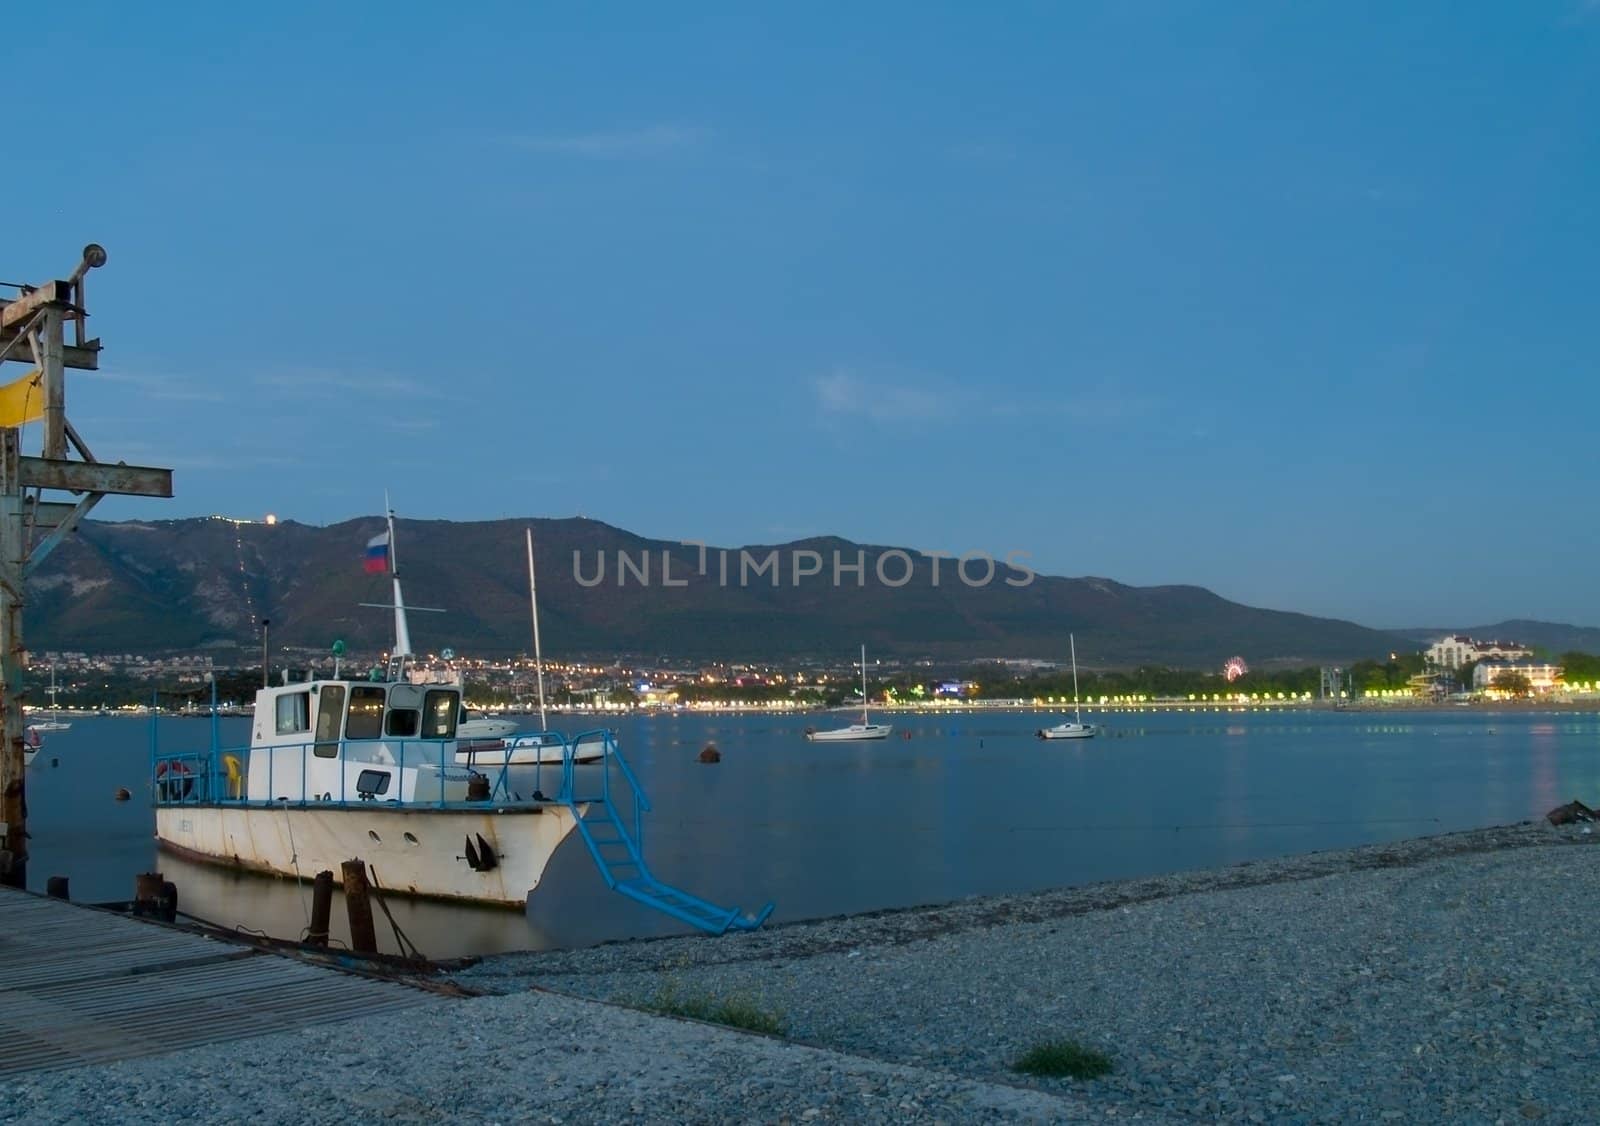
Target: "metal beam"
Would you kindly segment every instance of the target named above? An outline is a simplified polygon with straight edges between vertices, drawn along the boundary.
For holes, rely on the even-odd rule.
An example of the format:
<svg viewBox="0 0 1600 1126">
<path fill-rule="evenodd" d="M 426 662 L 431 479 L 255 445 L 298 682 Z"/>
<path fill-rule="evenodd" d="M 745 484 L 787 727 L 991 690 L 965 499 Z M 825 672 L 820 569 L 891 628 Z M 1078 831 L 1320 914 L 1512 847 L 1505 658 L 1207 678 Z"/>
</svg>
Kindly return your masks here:
<svg viewBox="0 0 1600 1126">
<path fill-rule="evenodd" d="M 20 324 L 39 309 L 50 305 L 70 307 L 74 288 L 70 282 L 57 280 L 44 283 L 0 307 L 0 328 L 12 328 Z"/>
<path fill-rule="evenodd" d="M 101 493 L 87 493 L 81 499 L 47 537 L 32 548 L 23 566 L 24 578 L 33 573 L 50 553 L 62 542 L 67 535 L 76 530 L 81 521 L 105 494 Z"/>
<path fill-rule="evenodd" d="M 30 496 L 24 498 L 24 508 L 25 520 L 37 530 L 46 530 L 56 528 L 68 518 L 77 507 L 75 503 L 39 501 Z"/>
<path fill-rule="evenodd" d="M 82 345 L 64 344 L 62 350 L 62 362 L 64 367 L 77 370 L 98 370 L 98 358 L 102 343 L 97 339 L 85 341 Z M 25 346 L 18 346 L 5 355 L 2 362 L 17 362 L 34 363 L 31 351 Z M 15 329 L 0 329 L 0 348 L 8 343 L 20 333 Z"/>
<path fill-rule="evenodd" d="M 172 473 L 171 469 L 134 466 L 123 464 L 91 463 L 20 456 L 17 462 L 20 486 L 131 495 L 150 496 L 172 498 Z"/>
</svg>

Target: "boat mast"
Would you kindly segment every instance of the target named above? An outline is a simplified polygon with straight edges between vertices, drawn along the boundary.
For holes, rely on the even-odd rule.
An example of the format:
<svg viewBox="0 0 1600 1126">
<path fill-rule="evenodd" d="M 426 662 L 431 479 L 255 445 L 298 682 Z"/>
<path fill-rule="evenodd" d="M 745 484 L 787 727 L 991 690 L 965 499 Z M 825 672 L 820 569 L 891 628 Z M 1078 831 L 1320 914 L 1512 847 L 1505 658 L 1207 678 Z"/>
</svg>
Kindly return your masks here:
<svg viewBox="0 0 1600 1126">
<path fill-rule="evenodd" d="M 399 574 L 396 544 L 394 512 L 389 506 L 389 497 L 385 494 L 385 506 L 388 534 L 388 554 L 393 590 L 393 607 L 395 615 L 395 645 L 391 657 L 401 659 L 401 665 L 394 679 L 400 679 L 404 674 L 404 659 L 413 656 L 410 640 L 405 607 L 403 601 Z"/>
<path fill-rule="evenodd" d="M 541 731 L 548 731 L 540 638 L 532 535 L 530 527 L 526 532 L 526 537 L 534 645 Z"/>
<path fill-rule="evenodd" d="M 1075 638 L 1069 632 L 1069 644 L 1071 648 L 1071 656 L 1073 673 L 1074 695 L 1075 722 L 1081 727 L 1081 714 L 1079 706 L 1079 692 L 1075 653 Z"/>
<path fill-rule="evenodd" d="M 866 666 L 865 647 L 863 642 L 861 649 L 862 684 L 863 704 L 863 711 L 862 726 L 870 726 L 867 705 L 867 685 Z"/>
</svg>

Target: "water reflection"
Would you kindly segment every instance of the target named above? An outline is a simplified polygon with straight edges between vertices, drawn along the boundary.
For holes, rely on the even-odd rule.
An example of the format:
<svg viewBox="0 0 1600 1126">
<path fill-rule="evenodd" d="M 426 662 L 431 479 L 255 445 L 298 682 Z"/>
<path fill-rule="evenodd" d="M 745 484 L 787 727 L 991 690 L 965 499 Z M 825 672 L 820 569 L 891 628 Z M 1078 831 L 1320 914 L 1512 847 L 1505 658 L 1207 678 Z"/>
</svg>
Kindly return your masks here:
<svg viewBox="0 0 1600 1126">
<path fill-rule="evenodd" d="M 1600 721 L 1593 717 L 1445 712 L 1409 714 L 1403 722 L 1350 713 L 1153 713 L 1111 718 L 1104 738 L 1066 743 L 1037 741 L 1035 714 L 894 718 L 903 738 L 864 744 L 810 744 L 803 740 L 804 717 L 631 717 L 620 722 L 619 738 L 654 803 L 644 829 L 646 854 L 657 875 L 719 902 L 751 908 L 772 897 L 781 921 L 1139 875 L 1534 818 L 1571 797 L 1600 798 Z M 46 753 L 63 765 L 30 768 L 31 884 L 40 889 L 49 875 L 67 874 L 80 901 L 127 899 L 135 873 L 160 867 L 180 888 L 180 908 L 221 923 L 294 938 L 306 927 L 310 892 L 293 881 L 239 875 L 156 852 L 147 793 L 147 728 L 139 721 L 91 718 L 51 737 Z M 631 936 L 682 932 L 682 927 L 609 891 L 574 837 L 557 852 L 526 913 L 391 899 L 399 928 L 426 953 L 440 957 L 508 949 L 582 945 Z M 207 725 L 168 719 L 161 737 L 198 750 L 208 739 Z M 724 758 L 712 766 L 695 761 L 707 742 L 716 742 Z M 243 742 L 246 721 L 226 721 L 224 742 Z M 134 791 L 131 803 L 110 800 L 118 785 Z M 385 948 L 396 943 L 380 913 Z"/>
</svg>

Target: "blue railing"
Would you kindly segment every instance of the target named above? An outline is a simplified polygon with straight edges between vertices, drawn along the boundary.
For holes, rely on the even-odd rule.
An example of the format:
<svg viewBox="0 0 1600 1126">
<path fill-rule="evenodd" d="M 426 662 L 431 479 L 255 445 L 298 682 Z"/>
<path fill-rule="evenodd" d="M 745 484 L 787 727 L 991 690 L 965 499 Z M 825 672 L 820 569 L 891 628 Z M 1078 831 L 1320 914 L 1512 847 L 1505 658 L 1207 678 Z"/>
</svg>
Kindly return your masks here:
<svg viewBox="0 0 1600 1126">
<path fill-rule="evenodd" d="M 481 808 L 485 801 L 516 805 L 572 804 L 577 786 L 580 749 L 600 742 L 600 774 L 609 775 L 609 762 L 621 761 L 611 731 L 589 731 L 572 740 L 558 732 L 544 733 L 546 752 L 560 748 L 560 763 L 542 763 L 543 752 L 530 764 L 513 763 L 514 744 L 499 750 L 466 751 L 453 740 L 380 738 L 371 740 L 312 740 L 259 747 L 224 748 L 214 745 L 206 751 L 160 752 L 152 716 L 150 742 L 152 792 L 155 804 L 307 805 L 361 805 L 373 802 L 435 808 Z M 252 799 L 248 794 L 251 756 L 266 756 L 266 797 Z M 491 780 L 484 798 L 468 799 L 463 788 L 478 773 Z M 638 803 L 644 798 L 636 780 L 623 762 Z M 526 776 L 523 771 L 531 769 L 532 787 L 525 795 L 519 788 Z M 383 775 L 362 788 L 360 771 Z M 600 801 L 609 797 L 609 777 L 603 780 Z M 499 763 L 474 762 L 483 757 L 499 757 Z M 554 793 L 545 793 L 545 784 L 556 783 Z M 323 770 L 312 770 L 315 763 L 328 764 Z"/>
</svg>

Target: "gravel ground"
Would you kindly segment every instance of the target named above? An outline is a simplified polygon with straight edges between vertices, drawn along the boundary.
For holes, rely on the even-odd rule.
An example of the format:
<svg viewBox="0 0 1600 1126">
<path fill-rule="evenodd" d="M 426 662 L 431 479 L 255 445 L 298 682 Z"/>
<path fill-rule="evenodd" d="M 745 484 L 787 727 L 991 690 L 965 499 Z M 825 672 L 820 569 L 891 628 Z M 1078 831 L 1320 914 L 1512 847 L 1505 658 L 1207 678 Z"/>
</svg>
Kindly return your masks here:
<svg viewBox="0 0 1600 1126">
<path fill-rule="evenodd" d="M 1600 1092 L 1600 935 L 1592 907 L 1600 898 L 1600 855 L 1580 846 L 1600 836 L 1529 824 L 1163 878 L 793 926 L 714 942 L 674 939 L 570 952 L 494 957 L 457 977 L 474 987 L 513 990 L 531 983 L 573 994 L 637 1003 L 659 996 L 742 998 L 783 1017 L 792 1039 L 857 1055 L 997 1082 L 1021 1082 L 1008 1065 L 1039 1040 L 1070 1035 L 1113 1056 L 1115 1073 L 1090 1082 L 1030 1080 L 1036 1087 L 1082 1099 L 1099 1114 L 1237 1121 L 1593 1121 Z"/>
<path fill-rule="evenodd" d="M 1600 1090 L 1600 937 L 1591 906 L 1600 894 L 1600 854 L 1583 848 L 1600 835 L 1533 824 L 1153 879 L 783 926 L 750 935 L 622 943 L 580 951 L 496 956 L 454 976 L 461 985 L 503 995 L 438 1001 L 387 1020 L 358 1020 L 166 1057 L 0 1081 L 0 1122 L 256 1122 L 967 1121 L 1001 1120 L 1590 1122 Z M 606 1002 L 645 1003 L 662 995 L 746 1000 L 784 1020 L 788 1042 L 640 1012 Z M 1038 1041 L 1070 1035 L 1114 1058 L 1113 1074 L 1091 1081 L 1025 1079 L 1009 1064 Z"/>
<path fill-rule="evenodd" d="M 165 1124 L 184 1121 L 325 1124 L 389 1121 L 405 1123 L 816 1121 L 1084 1121 L 1101 1117 L 1080 1102 L 1054 1094 L 871 1060 L 543 992 L 426 1005 L 389 1021 L 354 1021 L 216 1046 L 203 1052 L 84 1068 L 0 1083 L 0 1122 Z"/>
</svg>

